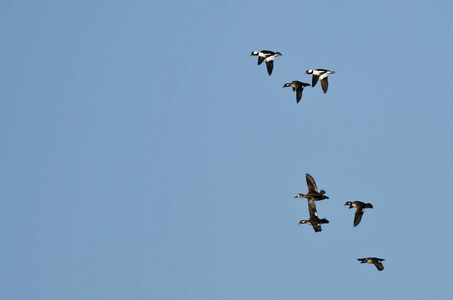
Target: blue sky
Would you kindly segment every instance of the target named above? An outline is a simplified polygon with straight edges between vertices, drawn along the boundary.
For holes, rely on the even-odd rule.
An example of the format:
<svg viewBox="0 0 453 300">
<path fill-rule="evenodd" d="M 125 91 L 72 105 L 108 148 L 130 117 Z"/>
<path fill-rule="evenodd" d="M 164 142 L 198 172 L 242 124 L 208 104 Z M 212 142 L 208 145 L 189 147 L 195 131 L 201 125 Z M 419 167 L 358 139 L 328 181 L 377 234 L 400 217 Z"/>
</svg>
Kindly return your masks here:
<svg viewBox="0 0 453 300">
<path fill-rule="evenodd" d="M 273 1 L 234 1 L 213 3 L 209 1 L 38 1 L 0 1 L 1 57 L 1 124 L 2 148 L 0 227 L 2 240 L 1 299 L 428 299 L 451 299 L 451 213 L 453 206 L 447 191 L 453 179 L 451 154 L 453 133 L 451 80 L 453 40 L 452 1 L 288 1 L 280 3 Z M 298 221 L 309 217 L 306 200 L 292 198 L 298 193 L 306 193 L 305 173 L 310 173 L 331 199 L 317 203 L 319 216 L 330 220 L 319 234 Z M 319 86 L 306 88 L 298 105 L 293 91 L 281 87 L 291 80 L 312 81 L 304 70 L 315 68 L 335 69 L 326 95 Z M 248 54 L 263 49 L 279 51 L 284 55 L 276 58 L 272 77 Z M 352 227 L 354 212 L 343 203 L 356 200 L 373 203 L 375 209 L 366 211 L 359 227 Z M 385 271 L 379 272 L 371 265 L 360 265 L 356 258 L 371 256 L 384 257 Z"/>
</svg>

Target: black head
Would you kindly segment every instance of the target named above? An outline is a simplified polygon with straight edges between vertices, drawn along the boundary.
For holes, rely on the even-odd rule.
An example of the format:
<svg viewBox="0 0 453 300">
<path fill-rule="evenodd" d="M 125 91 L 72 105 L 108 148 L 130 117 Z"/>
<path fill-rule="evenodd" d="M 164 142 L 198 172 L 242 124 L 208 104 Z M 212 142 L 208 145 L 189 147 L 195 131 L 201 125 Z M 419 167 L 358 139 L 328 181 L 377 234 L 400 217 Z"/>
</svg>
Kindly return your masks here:
<svg viewBox="0 0 453 300">
<path fill-rule="evenodd" d="M 283 87 L 283 88 L 288 87 L 292 86 L 291 85 L 291 83 L 285 83 Z"/>
</svg>

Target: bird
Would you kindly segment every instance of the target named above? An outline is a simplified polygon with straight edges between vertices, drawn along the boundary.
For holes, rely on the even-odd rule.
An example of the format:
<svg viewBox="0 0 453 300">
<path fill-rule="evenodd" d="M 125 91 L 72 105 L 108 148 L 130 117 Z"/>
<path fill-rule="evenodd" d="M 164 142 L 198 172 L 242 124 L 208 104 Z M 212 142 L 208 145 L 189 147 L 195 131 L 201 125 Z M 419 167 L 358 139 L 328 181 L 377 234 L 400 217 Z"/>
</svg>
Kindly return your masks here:
<svg viewBox="0 0 453 300">
<path fill-rule="evenodd" d="M 270 77 L 271 73 L 272 75 L 274 58 L 278 56 L 282 56 L 283 55 L 279 52 L 275 52 L 267 50 L 263 50 L 259 51 L 254 51 L 249 55 L 252 56 L 258 56 L 258 65 L 259 65 L 264 61 L 266 61 L 267 70 Z"/>
<path fill-rule="evenodd" d="M 361 258 L 357 259 L 361 264 L 364 263 L 374 264 L 379 271 L 381 271 L 385 268 L 384 267 L 382 263 L 385 259 L 378 258 L 374 257 L 370 257 L 366 258 Z"/>
<path fill-rule="evenodd" d="M 303 90 L 305 86 L 310 86 L 310 84 L 298 81 L 293 81 L 290 83 L 285 83 L 283 87 L 283 88 L 288 87 L 292 87 L 293 91 L 296 91 L 296 102 L 299 103 L 301 99 Z"/>
<path fill-rule="evenodd" d="M 319 218 L 317 212 L 315 203 L 313 199 L 308 199 L 308 203 L 309 211 L 310 218 L 307 220 L 301 220 L 298 224 L 298 225 L 303 224 L 307 224 L 313 226 L 314 231 L 317 232 L 323 231 L 322 230 L 321 224 L 328 224 L 329 222 L 326 218 L 321 219 Z"/>
<path fill-rule="evenodd" d="M 356 207 L 356 209 L 353 226 L 356 227 L 361 221 L 362 217 L 364 213 L 365 208 L 373 208 L 373 205 L 370 203 L 366 203 L 359 201 L 356 201 L 352 202 L 346 202 L 345 205 L 349 205 L 349 207 L 350 209 L 354 207 Z"/>
<path fill-rule="evenodd" d="M 308 193 L 306 194 L 299 193 L 293 198 L 304 198 L 311 199 L 315 201 L 321 201 L 319 200 L 329 199 L 329 197 L 325 195 L 326 191 L 322 189 L 319 193 L 315 180 L 310 174 L 306 173 L 306 180 L 308 189 Z"/>
<path fill-rule="evenodd" d="M 328 75 L 331 74 L 335 73 L 335 71 L 328 70 L 324 69 L 317 69 L 313 70 L 309 69 L 310 70 L 306 70 L 305 74 L 312 74 L 312 87 L 316 87 L 315 86 L 320 78 L 321 82 L 321 84 L 323 92 L 326 93 L 328 88 Z"/>
</svg>

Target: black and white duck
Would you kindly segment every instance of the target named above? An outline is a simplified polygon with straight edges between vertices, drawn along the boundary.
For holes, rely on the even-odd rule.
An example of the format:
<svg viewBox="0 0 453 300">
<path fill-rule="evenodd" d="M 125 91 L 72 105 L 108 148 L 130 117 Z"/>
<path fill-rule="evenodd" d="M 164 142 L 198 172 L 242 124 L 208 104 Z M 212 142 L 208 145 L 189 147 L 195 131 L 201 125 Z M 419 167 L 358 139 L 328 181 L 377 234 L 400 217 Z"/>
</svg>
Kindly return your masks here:
<svg viewBox="0 0 453 300">
<path fill-rule="evenodd" d="M 266 62 L 267 69 L 269 76 L 272 74 L 273 68 L 273 64 L 275 57 L 283 55 L 279 52 L 275 52 L 267 50 L 262 50 L 260 51 L 254 51 L 249 55 L 252 56 L 258 56 L 258 65 L 262 64 L 263 61 L 267 61 Z"/>
<path fill-rule="evenodd" d="M 326 93 L 328 88 L 328 76 L 329 74 L 333 74 L 336 72 L 334 71 L 323 69 L 316 69 L 312 70 L 310 69 L 305 72 L 305 74 L 312 74 L 312 87 L 313 87 L 317 84 L 318 80 L 318 78 L 321 82 L 322 89 L 324 93 Z"/>
</svg>

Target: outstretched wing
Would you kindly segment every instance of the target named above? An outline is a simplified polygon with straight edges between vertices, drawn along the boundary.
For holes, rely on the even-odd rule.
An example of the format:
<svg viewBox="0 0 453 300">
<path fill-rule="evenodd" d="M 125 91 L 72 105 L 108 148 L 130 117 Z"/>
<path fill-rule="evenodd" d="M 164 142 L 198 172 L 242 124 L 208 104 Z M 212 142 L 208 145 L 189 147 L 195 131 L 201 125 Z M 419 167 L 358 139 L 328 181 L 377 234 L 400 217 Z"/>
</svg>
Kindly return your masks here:
<svg viewBox="0 0 453 300">
<path fill-rule="evenodd" d="M 308 199 L 308 207 L 310 218 L 311 219 L 316 219 L 318 215 L 315 203 L 313 199 Z"/>
<path fill-rule="evenodd" d="M 319 77 L 319 75 L 314 75 L 313 73 L 312 80 L 312 87 L 313 87 L 317 84 Z"/>
<path fill-rule="evenodd" d="M 258 56 L 258 65 L 262 64 L 262 63 L 265 59 L 266 58 L 262 56 Z"/>
<path fill-rule="evenodd" d="M 303 89 L 304 88 L 300 87 L 296 89 L 296 102 L 299 103 L 301 99 L 302 95 Z"/>
<path fill-rule="evenodd" d="M 356 211 L 354 219 L 354 227 L 355 227 L 360 223 L 365 209 L 364 207 L 359 207 L 361 208 L 357 208 Z"/>
<path fill-rule="evenodd" d="M 269 76 L 271 75 L 273 70 L 273 66 L 274 56 L 269 56 L 271 57 L 266 58 L 266 63 L 267 69 Z"/>
<path fill-rule="evenodd" d="M 326 73 L 320 76 L 321 84 L 322 89 L 324 93 L 326 93 L 328 88 L 328 74 Z"/>
<path fill-rule="evenodd" d="M 382 271 L 384 268 L 383 264 L 379 261 L 375 261 L 373 262 L 376 267 L 379 271 Z"/>
<path fill-rule="evenodd" d="M 310 192 L 318 192 L 318 189 L 314 179 L 313 178 L 310 174 L 306 173 L 306 180 L 309 193 Z"/>
</svg>

